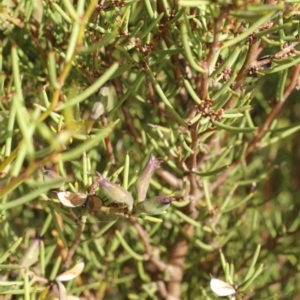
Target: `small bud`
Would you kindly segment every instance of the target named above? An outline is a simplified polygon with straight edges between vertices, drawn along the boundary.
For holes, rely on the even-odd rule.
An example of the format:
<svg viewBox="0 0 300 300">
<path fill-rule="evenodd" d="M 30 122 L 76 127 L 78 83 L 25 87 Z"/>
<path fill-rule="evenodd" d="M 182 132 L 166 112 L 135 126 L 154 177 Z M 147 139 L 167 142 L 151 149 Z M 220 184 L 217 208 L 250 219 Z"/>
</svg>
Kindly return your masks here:
<svg viewBox="0 0 300 300">
<path fill-rule="evenodd" d="M 138 202 L 145 200 L 148 189 L 149 188 L 150 180 L 155 170 L 162 162 L 163 161 L 157 159 L 151 154 L 148 162 L 146 166 L 139 176 L 136 182 L 136 186 L 137 196 Z"/>
<path fill-rule="evenodd" d="M 114 183 L 111 182 L 103 178 L 103 176 L 98 172 L 96 172 L 97 175 L 99 179 L 97 181 L 101 187 L 103 189 L 101 189 L 103 193 L 111 202 L 121 204 L 125 204 L 128 208 L 129 211 L 131 211 L 133 206 L 133 199 L 131 195 L 128 191 Z"/>
<path fill-rule="evenodd" d="M 33 240 L 33 241 L 30 245 L 25 254 L 21 259 L 19 263 L 21 265 L 25 267 L 29 267 L 37 262 L 39 257 L 39 248 L 41 241 L 41 240 L 37 238 Z"/>
<path fill-rule="evenodd" d="M 54 171 L 52 170 L 46 169 L 42 166 L 41 165 L 41 169 L 45 176 L 45 181 L 52 181 L 57 180 L 57 186 L 55 187 L 59 188 L 64 184 L 65 180 L 64 178 Z"/>
<path fill-rule="evenodd" d="M 56 178 L 61 178 L 61 176 L 59 174 L 52 170 L 48 170 L 44 168 L 41 168 L 42 171 L 45 175 L 46 176 L 49 178 L 53 179 Z"/>
<path fill-rule="evenodd" d="M 157 196 L 145 200 L 141 202 L 136 206 L 136 211 L 134 212 L 138 215 L 144 213 L 148 215 L 156 215 L 161 213 L 168 209 L 168 206 L 169 208 L 171 202 L 175 199 L 173 196 L 166 197 L 168 196 Z"/>
</svg>

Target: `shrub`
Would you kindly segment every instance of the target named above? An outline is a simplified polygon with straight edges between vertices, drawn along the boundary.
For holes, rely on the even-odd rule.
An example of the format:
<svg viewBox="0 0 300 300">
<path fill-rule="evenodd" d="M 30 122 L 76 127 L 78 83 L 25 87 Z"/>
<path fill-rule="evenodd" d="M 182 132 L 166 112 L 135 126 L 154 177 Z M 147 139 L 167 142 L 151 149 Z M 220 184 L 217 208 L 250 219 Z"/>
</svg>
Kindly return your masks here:
<svg viewBox="0 0 300 300">
<path fill-rule="evenodd" d="M 84 299 L 214 299 L 220 296 L 242 299 L 295 299 L 299 293 L 299 191 L 298 169 L 299 93 L 299 5 L 297 1 L 252 1 L 162 0 L 68 1 L 6 1 L 0 4 L 1 52 L 0 103 L 1 117 L 1 222 L 0 293 L 20 299 L 45 299 L 75 295 Z M 137 203 L 144 200 L 144 191 L 136 193 L 134 185 L 151 154 L 163 161 L 151 179 L 146 198 L 157 203 L 163 199 L 175 200 L 165 213 L 154 216 L 147 205 Z M 96 171 L 100 171 L 104 178 L 125 197 L 119 202 L 113 190 L 106 191 L 102 184 L 99 189 Z M 71 208 L 64 207 L 57 199 L 58 194 Z"/>
</svg>

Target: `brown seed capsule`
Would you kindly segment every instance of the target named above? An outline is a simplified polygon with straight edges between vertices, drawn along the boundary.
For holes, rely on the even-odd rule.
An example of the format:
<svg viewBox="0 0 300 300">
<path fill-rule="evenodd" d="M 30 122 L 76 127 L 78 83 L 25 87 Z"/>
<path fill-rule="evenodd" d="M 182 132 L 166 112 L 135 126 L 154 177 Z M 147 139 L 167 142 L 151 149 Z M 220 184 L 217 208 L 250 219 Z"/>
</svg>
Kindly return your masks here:
<svg viewBox="0 0 300 300">
<path fill-rule="evenodd" d="M 148 162 L 144 169 L 139 176 L 136 182 L 137 199 L 139 203 L 140 202 L 144 200 L 145 200 L 148 189 L 149 188 L 150 180 L 155 170 L 162 162 L 162 160 L 158 159 L 157 159 L 151 154 Z"/>
<path fill-rule="evenodd" d="M 89 211 L 95 212 L 99 211 L 101 207 L 103 202 L 98 196 L 92 195 L 88 195 L 86 201 L 86 206 Z"/>
</svg>

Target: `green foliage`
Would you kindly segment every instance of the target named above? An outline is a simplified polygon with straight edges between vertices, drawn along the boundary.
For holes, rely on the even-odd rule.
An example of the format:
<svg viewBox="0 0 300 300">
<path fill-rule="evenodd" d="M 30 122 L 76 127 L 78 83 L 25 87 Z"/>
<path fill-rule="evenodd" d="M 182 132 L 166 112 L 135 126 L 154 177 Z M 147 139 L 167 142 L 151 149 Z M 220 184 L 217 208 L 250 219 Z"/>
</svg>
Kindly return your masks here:
<svg viewBox="0 0 300 300">
<path fill-rule="evenodd" d="M 78 1 L 5 1 L 0 4 L 0 144 L 1 148 L 0 214 L 0 293 L 14 299 L 48 299 L 55 294 L 64 299 L 66 294 L 91 299 L 216 299 L 221 286 L 232 294 L 236 290 L 236 299 L 296 299 L 299 294 L 299 174 L 299 102 L 299 1 L 263 1 L 152 0 Z M 57 201 L 57 192 L 65 190 L 82 195 L 101 194 L 95 180 L 97 170 L 112 182 L 120 185 L 133 196 L 128 207 L 146 198 L 144 205 L 138 205 L 144 218 L 137 218 L 129 212 L 126 218 L 115 213 L 120 209 L 115 198 L 105 217 L 95 212 L 82 213 L 81 208 L 67 209 Z M 164 160 L 152 177 L 147 195 L 141 183 L 137 189 L 134 185 L 151 154 Z M 176 198 L 164 214 L 153 216 L 164 200 Z M 99 203 L 90 198 L 89 206 L 99 208 Z M 86 223 L 91 213 L 98 222 Z M 210 286 L 211 277 L 225 281 L 213 280 L 214 294 Z M 158 203 L 157 210 L 152 209 L 153 203 Z M 156 198 L 159 194 L 170 198 Z"/>
</svg>

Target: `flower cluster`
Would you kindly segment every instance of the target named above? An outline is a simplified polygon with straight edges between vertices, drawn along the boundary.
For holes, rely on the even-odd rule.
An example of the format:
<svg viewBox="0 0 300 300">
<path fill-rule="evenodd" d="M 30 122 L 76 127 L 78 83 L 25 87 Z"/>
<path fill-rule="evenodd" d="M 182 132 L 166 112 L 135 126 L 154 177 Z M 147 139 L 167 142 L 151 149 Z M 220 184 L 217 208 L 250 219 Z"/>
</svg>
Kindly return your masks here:
<svg viewBox="0 0 300 300">
<path fill-rule="evenodd" d="M 174 196 L 157 196 L 149 198 L 146 198 L 147 193 L 150 183 L 151 178 L 155 170 L 163 161 L 155 158 L 153 155 L 150 155 L 149 161 L 138 177 L 135 184 L 136 192 L 136 201 L 134 201 L 132 195 L 125 189 L 115 183 L 111 182 L 106 179 L 98 172 L 96 172 L 97 175 L 96 182 L 101 188 L 101 192 L 107 201 L 104 202 L 100 197 L 92 193 L 87 194 L 83 193 L 61 192 L 57 193 L 57 197 L 64 206 L 69 207 L 74 207 L 85 206 L 90 212 L 96 212 L 100 210 L 104 204 L 110 204 L 126 206 L 128 213 L 136 216 L 147 215 L 156 215 L 161 213 L 166 210 L 174 199 Z"/>
</svg>

